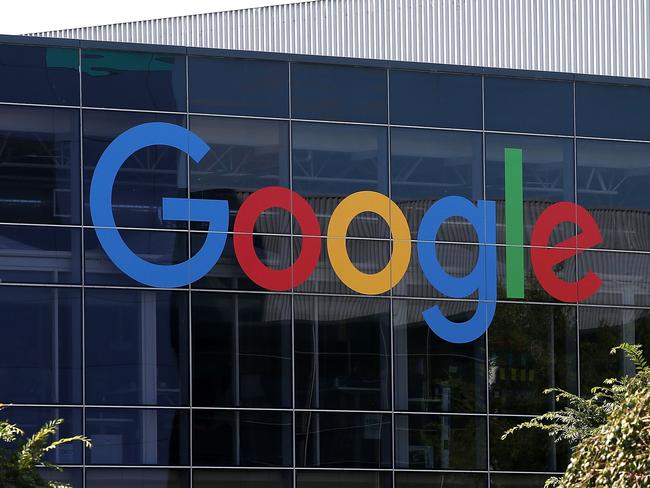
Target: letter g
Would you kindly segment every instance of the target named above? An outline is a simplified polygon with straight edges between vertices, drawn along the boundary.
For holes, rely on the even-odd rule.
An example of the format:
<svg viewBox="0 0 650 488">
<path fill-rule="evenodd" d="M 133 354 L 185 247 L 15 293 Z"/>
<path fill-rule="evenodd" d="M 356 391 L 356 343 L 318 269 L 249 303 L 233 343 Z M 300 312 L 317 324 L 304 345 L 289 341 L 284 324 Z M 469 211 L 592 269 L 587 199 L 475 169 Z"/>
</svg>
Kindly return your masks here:
<svg viewBox="0 0 650 488">
<path fill-rule="evenodd" d="M 121 134 L 109 145 L 100 158 L 94 172 L 90 189 L 90 212 L 100 244 L 113 263 L 123 272 L 140 283 L 154 287 L 174 288 L 186 285 L 199 279 L 209 272 L 219 259 L 223 251 L 227 237 L 229 208 L 227 201 L 173 198 L 164 198 L 162 203 L 163 219 L 168 220 L 202 221 L 209 223 L 207 237 L 201 249 L 187 261 L 171 265 L 162 265 L 149 262 L 139 257 L 126 245 L 117 229 L 112 210 L 112 191 L 118 171 L 127 159 L 137 151 L 152 145 L 161 145 L 173 147 L 187 154 L 196 162 L 200 161 L 209 149 L 208 145 L 194 133 L 182 127 L 166 123 L 146 123 L 134 127 Z"/>
</svg>

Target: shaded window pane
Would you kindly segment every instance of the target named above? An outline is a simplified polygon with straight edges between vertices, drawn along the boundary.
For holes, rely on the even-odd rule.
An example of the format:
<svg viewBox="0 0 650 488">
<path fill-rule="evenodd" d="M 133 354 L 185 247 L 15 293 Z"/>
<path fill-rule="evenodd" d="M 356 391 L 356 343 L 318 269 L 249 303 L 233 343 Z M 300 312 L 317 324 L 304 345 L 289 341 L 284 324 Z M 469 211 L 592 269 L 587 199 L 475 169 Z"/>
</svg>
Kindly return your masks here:
<svg viewBox="0 0 650 488">
<path fill-rule="evenodd" d="M 355 192 L 367 190 L 388 194 L 387 130 L 381 127 L 339 125 L 333 124 L 294 123 L 292 127 L 293 173 L 293 190 L 306 198 L 319 217 L 322 235 L 326 234 L 329 217 L 342 199 Z M 374 214 L 364 213 L 354 219 L 348 231 L 348 236 L 361 237 L 388 237 L 388 227 L 381 217 Z"/>
<path fill-rule="evenodd" d="M 79 58 L 77 49 L 69 48 L 2 44 L 0 48 L 0 68 L 3 74 L 0 80 L 0 99 L 9 102 L 36 103 L 63 105 L 79 105 Z"/>
<path fill-rule="evenodd" d="M 86 488 L 113 488 L 117 486 L 124 488 L 189 488 L 190 484 L 190 479 L 189 470 L 159 469 L 120 469 L 112 468 L 108 469 L 96 468 L 88 468 L 86 471 Z"/>
<path fill-rule="evenodd" d="M 410 227 L 413 240 L 417 237 L 420 222 L 424 214 L 436 200 L 449 196 L 461 196 L 474 201 L 481 199 L 483 194 L 482 161 L 482 136 L 478 133 L 425 130 L 421 129 L 400 129 L 392 128 L 391 133 L 391 197 L 398 205 L 406 217 Z M 460 239 L 471 240 L 471 230 L 461 231 L 457 228 L 469 224 L 458 219 L 451 219 L 442 226 L 437 236 L 438 240 L 453 241 Z"/>
<path fill-rule="evenodd" d="M 292 417 L 290 412 L 234 411 L 203 411 L 194 409 L 193 414 L 193 466 L 290 466 L 292 462 Z"/>
<path fill-rule="evenodd" d="M 397 70 L 390 70 L 390 124 L 475 129 L 482 129 L 482 85 L 480 76 Z"/>
<path fill-rule="evenodd" d="M 394 341 L 395 409 L 402 410 L 440 412 L 486 412 L 485 335 L 468 344 L 454 344 L 440 339 L 424 321 L 423 312 L 436 305 L 441 306 L 443 313 L 453 321 L 453 307 L 462 308 L 468 302 L 438 302 L 415 300 L 393 300 Z"/>
<path fill-rule="evenodd" d="M 83 472 L 81 468 L 66 468 L 64 471 L 60 472 L 53 469 L 39 468 L 39 475 L 48 481 L 55 481 L 61 483 L 66 483 L 71 486 L 71 488 L 83 488 Z"/>
<path fill-rule="evenodd" d="M 0 182 L 0 220 L 4 222 L 22 222 L 68 224 L 80 224 L 80 196 L 79 111 L 72 109 L 0 106 L 0 168 L 2 175 Z"/>
<path fill-rule="evenodd" d="M 6 283 L 12 282 L 25 283 L 79 284 L 81 280 L 81 229 L 58 227 L 46 227 L 10 226 L 0 225 L 0 281 Z"/>
<path fill-rule="evenodd" d="M 117 175 L 112 192 L 113 214 L 117 227 L 180 228 L 187 228 L 187 222 L 167 220 L 162 220 L 162 199 L 166 197 L 187 198 L 187 170 L 188 158 L 186 154 L 172 147 L 156 145 L 138 151 L 126 160 Z M 88 225 L 92 223 L 89 206 L 89 195 L 92 178 L 97 162 L 110 143 L 118 136 L 128 129 L 144 123 L 159 122 L 185 126 L 185 117 L 165 114 L 148 114 L 129 112 L 107 112 L 86 110 L 83 114 L 84 160 L 84 222 Z"/>
<path fill-rule="evenodd" d="M 573 140 L 568 138 L 557 138 L 487 134 L 486 139 L 486 198 L 497 201 L 497 243 L 505 243 L 505 157 L 504 152 L 506 148 L 522 149 L 523 173 L 524 227 L 524 242 L 529 243 L 533 226 L 542 212 L 549 206 L 558 201 L 574 202 L 574 149 Z M 551 243 L 557 243 L 575 235 L 575 225 L 564 223 L 551 235 Z"/>
<path fill-rule="evenodd" d="M 146 409 L 90 409 L 86 410 L 86 435 L 93 440 L 93 446 L 86 454 L 86 463 L 98 465 L 157 465 L 168 466 L 189 464 L 189 423 L 187 411 L 167 409 L 162 410 Z"/>
<path fill-rule="evenodd" d="M 296 462 L 298 466 L 308 467 L 339 468 L 391 468 L 392 425 L 389 414 L 366 413 L 362 414 L 348 413 L 296 412 Z"/>
<path fill-rule="evenodd" d="M 291 471 L 285 470 L 207 470 L 193 469 L 193 488 L 243 488 L 292 488 L 293 484 L 293 475 Z"/>
<path fill-rule="evenodd" d="M 411 473 L 405 472 L 395 472 L 395 488 L 429 488 L 433 487 L 440 488 L 483 488 L 487 486 L 487 475 L 483 474 L 457 473 L 423 473 L 415 472 Z"/>
<path fill-rule="evenodd" d="M 148 290 L 129 291 L 125 290 L 101 290 L 89 289 L 85 291 L 86 391 L 86 403 L 105 405 L 182 405 L 188 403 L 188 297 L 186 293 Z"/>
<path fill-rule="evenodd" d="M 576 83 L 576 129 L 577 135 L 629 139 L 650 140 L 650 128 L 647 123 L 647 115 L 650 108 L 650 87 L 640 86 L 600 84 L 594 83 Z"/>
<path fill-rule="evenodd" d="M 291 65 L 292 118 L 381 123 L 387 123 L 387 78 L 385 70 L 375 68 L 321 64 L 305 64 L 295 63 Z"/>
<path fill-rule="evenodd" d="M 610 354 L 612 348 L 622 343 L 639 344 L 643 346 L 646 357 L 650 357 L 650 311 L 637 309 L 592 307 L 580 307 L 578 312 L 580 333 L 580 364 L 581 394 L 587 396 L 593 387 L 602 385 L 603 380 L 627 375 L 632 376 L 635 372 L 635 368 L 632 362 L 622 353 Z"/>
<path fill-rule="evenodd" d="M 229 229 L 232 229 L 235 216 L 243 201 L 253 192 L 264 187 L 273 186 L 290 187 L 288 122 L 280 121 L 237 119 L 203 116 L 191 116 L 190 121 L 190 128 L 204 140 L 211 148 L 199 164 L 190 163 L 190 186 L 192 198 L 228 200 L 231 218 Z M 255 232 L 290 234 L 290 216 L 288 212 L 273 208 L 264 212 L 256 221 Z M 192 228 L 207 230 L 207 223 L 195 223 Z M 288 197 L 285 203 L 289 207 L 291 203 Z"/>
<path fill-rule="evenodd" d="M 197 406 L 234 406 L 287 408 L 291 406 L 291 297 L 287 295 L 202 293 L 192 292 L 193 370 L 193 403 Z"/>
<path fill-rule="evenodd" d="M 330 488 L 333 486 L 338 486 L 348 488 L 392 488 L 392 475 L 388 472 L 375 472 L 367 471 L 361 472 L 347 471 L 317 471 L 298 471 L 296 475 L 296 484 L 297 488 Z"/>
<path fill-rule="evenodd" d="M 546 432 L 538 430 L 524 429 L 502 440 L 501 437 L 505 431 L 529 419 L 521 417 L 499 417 L 491 416 L 489 420 L 490 436 L 490 466 L 493 471 L 544 471 L 555 472 L 564 471 L 569 461 L 569 449 L 566 443 L 555 443 Z"/>
<path fill-rule="evenodd" d="M 554 395 L 545 395 L 541 392 L 547 388 L 561 388 L 577 394 L 576 307 L 560 306 L 500 303 L 488 332 L 488 348 L 491 373 L 490 392 L 490 408 L 493 413 L 539 414 L 556 408 Z"/>
<path fill-rule="evenodd" d="M 176 111 L 186 111 L 186 100 L 185 57 L 168 53 L 155 53 L 85 49 L 82 53 L 81 68 L 82 72 L 83 102 L 84 106 Z"/>
<path fill-rule="evenodd" d="M 496 474 L 492 473 L 490 477 L 491 482 L 490 487 L 493 488 L 543 488 L 547 479 L 551 477 L 550 475 L 518 474 Z"/>
<path fill-rule="evenodd" d="M 573 83 L 566 81 L 558 81 L 523 79 L 500 77 L 486 77 L 484 82 L 485 96 L 485 130 L 490 130 L 573 135 Z"/>
<path fill-rule="evenodd" d="M 0 389 L 5 403 L 20 403 L 36 404 L 59 403 L 81 403 L 81 290 L 69 288 L 3 287 L 0 296 L 0 324 L 3 339 L 0 343 Z"/>
<path fill-rule="evenodd" d="M 26 439 L 37 433 L 46 423 L 56 419 L 63 419 L 64 423 L 59 426 L 57 433 L 51 437 L 52 441 L 79 435 L 83 432 L 82 419 L 82 412 L 80 408 L 34 407 L 11 407 L 0 412 L 0 419 L 7 420 L 11 423 L 16 425 L 25 432 Z M 45 461 L 59 465 L 74 464 L 82 464 L 82 457 L 83 445 L 79 442 L 62 445 L 46 454 Z"/>
<path fill-rule="evenodd" d="M 193 112 L 238 115 L 280 117 L 288 117 L 288 63 L 284 62 L 230 58 L 214 58 L 191 56 L 188 58 L 189 94 L 189 110 Z"/>
<path fill-rule="evenodd" d="M 165 265 L 181 263 L 188 259 L 188 233 L 176 232 L 132 230 L 119 232 L 123 240 L 134 253 L 143 259 L 153 263 Z M 85 283 L 96 285 L 111 285 L 140 286 L 141 284 L 128 276 L 114 265 L 105 253 L 99 242 L 94 229 L 84 229 L 85 261 Z"/>
<path fill-rule="evenodd" d="M 296 408 L 308 408 L 369 410 L 390 409 L 390 301 L 382 299 L 298 296 L 294 300 L 295 325 Z"/>
<path fill-rule="evenodd" d="M 610 141 L 577 140 L 577 181 L 578 203 L 588 209 L 598 224 L 604 240 L 597 246 L 614 249 L 650 250 L 650 192 L 646 191 L 650 183 L 650 145 L 643 143 L 630 143 Z"/>
<path fill-rule="evenodd" d="M 487 437 L 485 417 L 455 416 L 411 415 L 395 415 L 396 455 L 396 468 L 423 469 L 487 469 L 486 455 L 487 449 L 486 443 Z"/>
</svg>

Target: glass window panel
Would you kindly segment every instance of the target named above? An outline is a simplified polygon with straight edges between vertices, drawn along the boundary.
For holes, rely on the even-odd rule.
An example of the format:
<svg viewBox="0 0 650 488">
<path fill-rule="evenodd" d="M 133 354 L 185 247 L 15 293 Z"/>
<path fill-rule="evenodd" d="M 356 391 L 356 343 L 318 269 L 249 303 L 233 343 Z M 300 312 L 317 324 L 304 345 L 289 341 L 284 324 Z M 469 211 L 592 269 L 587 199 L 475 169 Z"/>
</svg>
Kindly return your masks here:
<svg viewBox="0 0 650 488">
<path fill-rule="evenodd" d="M 485 336 L 466 344 L 454 344 L 440 339 L 430 328 L 424 320 L 422 313 L 431 307 L 440 306 L 445 315 L 454 320 L 454 309 L 465 310 L 469 307 L 476 307 L 472 303 L 451 301 L 393 300 L 395 408 L 399 410 L 438 412 L 486 412 L 486 399 Z"/>
<path fill-rule="evenodd" d="M 79 284 L 81 280 L 81 229 L 58 227 L 46 227 L 10 226 L 0 225 L 0 281 L 4 283 L 16 282 L 66 284 Z"/>
<path fill-rule="evenodd" d="M 86 464 L 103 465 L 151 465 L 172 466 L 189 464 L 189 420 L 187 411 L 168 409 L 106 409 L 86 408 L 86 435 L 93 440 L 93 446 L 86 454 Z"/>
<path fill-rule="evenodd" d="M 285 470 L 262 470 L 258 469 L 252 470 L 209 470 L 193 469 L 193 488 L 212 488 L 216 487 L 223 488 L 292 488 L 293 484 L 293 475 L 291 471 Z"/>
<path fill-rule="evenodd" d="M 203 411 L 195 409 L 193 413 L 193 466 L 290 466 L 292 462 L 292 416 L 290 412 L 268 411 Z"/>
<path fill-rule="evenodd" d="M 524 231 L 524 242 L 529 243 L 533 226 L 542 212 L 549 206 L 556 202 L 562 201 L 575 202 L 574 175 L 574 149 L 573 140 L 569 138 L 559 138 L 486 134 L 486 198 L 497 201 L 497 243 L 505 243 L 505 159 L 504 152 L 505 148 L 515 148 L 522 149 L 523 167 Z M 574 236 L 576 231 L 575 225 L 566 223 L 558 227 L 551 237 L 551 243 L 554 244 Z"/>
<path fill-rule="evenodd" d="M 3 339 L 0 343 L 0 387 L 3 402 L 12 403 L 45 404 L 49 403 L 66 404 L 81 402 L 81 293 L 79 289 L 66 288 L 8 287 L 4 286 L 0 295 L 0 325 Z"/>
<path fill-rule="evenodd" d="M 193 367 L 193 403 L 197 406 L 233 406 L 291 408 L 291 299 L 290 295 L 242 294 L 229 294 L 192 292 Z"/>
<path fill-rule="evenodd" d="M 483 474 L 461 473 L 443 473 L 395 472 L 395 488 L 429 488 L 433 487 L 440 488 L 485 488 L 487 485 L 487 475 Z"/>
<path fill-rule="evenodd" d="M 0 80 L 0 97 L 2 101 L 28 103 L 36 103 L 60 105 L 79 105 L 79 58 L 77 49 L 71 48 L 2 44 L 0 48 L 0 68 L 3 74 Z"/>
<path fill-rule="evenodd" d="M 422 217 L 436 200 L 449 196 L 461 196 L 474 201 L 481 199 L 483 194 L 482 161 L 482 135 L 479 133 L 391 128 L 391 197 L 398 205 L 406 217 L 411 230 L 412 238 L 416 239 Z M 444 241 L 472 240 L 473 229 L 466 222 L 459 219 L 452 219 L 443 225 L 438 233 L 437 239 Z"/>
<path fill-rule="evenodd" d="M 650 140 L 650 128 L 647 123 L 647 115 L 650 108 L 650 87 L 641 86 L 588 83 L 577 82 L 575 100 L 576 106 L 576 130 L 578 135 L 627 139 Z"/>
<path fill-rule="evenodd" d="M 573 82 L 567 81 L 559 81 L 524 79 L 501 77 L 486 77 L 484 81 L 485 99 L 485 126 L 486 130 L 572 135 L 574 123 L 573 110 Z"/>
<path fill-rule="evenodd" d="M 610 354 L 612 348 L 622 343 L 639 344 L 643 346 L 646 357 L 650 358 L 650 311 L 638 309 L 594 307 L 579 307 L 578 314 L 580 337 L 580 365 L 581 393 L 588 396 L 591 388 L 602 385 L 603 380 L 626 375 L 634 375 L 635 368 L 631 361 L 622 353 Z"/>
<path fill-rule="evenodd" d="M 505 431 L 522 422 L 529 420 L 529 418 L 519 417 L 499 417 L 491 416 L 489 420 L 490 436 L 490 466 L 493 471 L 524 471 L 531 472 L 546 471 L 555 472 L 564 471 L 568 463 L 570 452 L 568 446 L 564 443 L 555 444 L 548 434 L 538 430 L 524 429 L 502 440 L 501 437 Z"/>
<path fill-rule="evenodd" d="M 132 230 L 119 232 L 124 241 L 133 252 L 144 260 L 154 263 L 164 265 L 181 263 L 188 259 L 188 234 L 179 232 Z M 98 240 L 95 229 L 84 229 L 85 263 L 85 283 L 92 285 L 110 285 L 141 286 L 142 284 L 127 276 L 124 272 L 117 268 L 105 253 Z"/>
<path fill-rule="evenodd" d="M 53 469 L 39 468 L 39 473 L 46 481 L 55 481 L 61 483 L 66 483 L 73 488 L 83 488 L 83 472 L 81 468 L 66 468 L 64 471 L 60 472 Z"/>
<path fill-rule="evenodd" d="M 396 467 L 411 469 L 487 469 L 486 455 L 487 451 L 486 441 L 487 437 L 486 417 L 455 416 L 411 415 L 395 415 Z"/>
<path fill-rule="evenodd" d="M 493 488 L 543 488 L 547 479 L 551 477 L 550 475 L 528 474 L 496 474 L 492 473 L 490 477 L 491 482 L 490 487 Z"/>
<path fill-rule="evenodd" d="M 187 170 L 188 158 L 186 154 L 171 147 L 156 145 L 138 151 L 126 160 L 118 174 L 112 191 L 113 213 L 117 227 L 178 228 L 187 228 L 187 222 L 162 220 L 162 197 L 187 198 Z M 185 116 L 162 114 L 127 112 L 108 112 L 87 110 L 83 112 L 84 162 L 84 221 L 88 226 L 92 222 L 89 206 L 89 194 L 91 182 L 97 162 L 110 143 L 123 132 L 142 123 L 159 122 L 185 126 Z"/>
<path fill-rule="evenodd" d="M 283 121 L 226 118 L 205 116 L 191 116 L 190 121 L 190 128 L 204 140 L 211 148 L 198 165 L 191 162 L 190 169 L 191 198 L 227 200 L 230 208 L 231 222 L 229 228 L 232 229 L 236 212 L 247 197 L 258 189 L 270 186 L 290 187 L 289 169 L 289 150 L 288 123 Z M 255 226 L 255 232 L 289 234 L 291 225 L 290 214 L 283 210 L 273 208 L 266 211 L 259 217 Z M 192 228 L 207 230 L 206 223 L 195 223 Z M 285 203 L 288 208 L 291 203 L 288 197 Z"/>
<path fill-rule="evenodd" d="M 0 181 L 0 220 L 4 222 L 20 222 L 66 224 L 80 224 L 80 191 L 79 111 L 74 109 L 64 109 L 33 107 L 0 106 L 0 170 L 2 174 Z"/>
<path fill-rule="evenodd" d="M 482 129 L 482 82 L 480 76 L 400 70 L 390 70 L 390 124 L 475 129 Z"/>
<path fill-rule="evenodd" d="M 104 405 L 183 405 L 188 403 L 189 346 L 188 341 L 188 293 L 148 290 L 109 290 L 87 289 L 85 293 L 86 393 L 86 403 Z"/>
<path fill-rule="evenodd" d="M 85 49 L 82 53 L 81 68 L 82 72 L 83 106 L 123 108 L 170 111 L 186 111 L 186 71 L 185 56 L 159 52 L 155 53 L 109 50 Z"/>
<path fill-rule="evenodd" d="M 190 484 L 189 470 L 169 469 L 146 469 L 86 468 L 86 488 L 114 488 L 118 486 L 122 488 L 189 488 Z"/>
<path fill-rule="evenodd" d="M 294 300 L 295 332 L 296 408 L 314 408 L 356 410 L 377 410 L 390 408 L 390 305 L 388 300 L 376 298 L 354 298 L 306 296 L 296 296 Z"/>
<path fill-rule="evenodd" d="M 294 123 L 292 127 L 293 173 L 293 190 L 307 199 L 319 218 L 322 235 L 326 234 L 329 217 L 342 199 L 353 193 L 366 190 L 373 191 L 388 195 L 387 130 L 382 127 L 332 124 Z M 388 227 L 382 218 L 375 214 L 363 213 L 354 219 L 348 231 L 348 236 L 359 237 L 388 237 Z"/>
<path fill-rule="evenodd" d="M 189 108 L 191 112 L 255 116 L 288 117 L 288 89 L 289 85 L 288 74 L 288 63 L 268 60 L 257 60 L 230 58 L 216 58 L 191 55 L 188 59 L 189 95 Z"/>
<path fill-rule="evenodd" d="M 332 468 L 363 468 L 367 469 L 391 467 L 392 430 L 390 414 L 368 413 L 296 412 L 296 462 L 298 466 Z"/>
<path fill-rule="evenodd" d="M 48 422 L 55 419 L 63 419 L 64 423 L 59 426 L 58 431 L 51 439 L 52 441 L 79 435 L 83 432 L 82 419 L 82 410 L 78 408 L 36 407 L 12 407 L 0 412 L 0 418 L 16 425 L 25 432 L 26 437 L 30 437 L 35 434 Z M 55 451 L 48 453 L 45 457 L 45 461 L 59 465 L 76 464 L 82 464 L 82 457 L 83 445 L 78 442 L 60 445 Z"/>
<path fill-rule="evenodd" d="M 376 68 L 322 64 L 309 64 L 293 63 L 291 66 L 292 118 L 382 123 L 387 123 L 387 78 L 385 70 Z"/>
<path fill-rule="evenodd" d="M 650 184 L 650 145 L 643 143 L 631 143 L 611 141 L 577 140 L 577 181 L 578 203 L 587 208 L 598 224 L 604 240 L 597 246 L 613 249 L 650 250 L 650 193 L 646 190 Z"/>
<path fill-rule="evenodd" d="M 490 377 L 490 408 L 493 413 L 541 414 L 556 407 L 554 396 L 541 393 L 547 388 L 561 388 L 577 394 L 576 307 L 506 303 L 499 303 L 493 320 L 488 332 L 488 342 Z"/>
<path fill-rule="evenodd" d="M 323 471 L 311 470 L 309 471 L 298 471 L 296 475 L 296 484 L 297 488 L 329 488 L 333 486 L 338 486 L 348 488 L 392 488 L 392 475 L 388 472 L 379 472 L 365 471 L 361 472 L 349 471 Z"/>
</svg>

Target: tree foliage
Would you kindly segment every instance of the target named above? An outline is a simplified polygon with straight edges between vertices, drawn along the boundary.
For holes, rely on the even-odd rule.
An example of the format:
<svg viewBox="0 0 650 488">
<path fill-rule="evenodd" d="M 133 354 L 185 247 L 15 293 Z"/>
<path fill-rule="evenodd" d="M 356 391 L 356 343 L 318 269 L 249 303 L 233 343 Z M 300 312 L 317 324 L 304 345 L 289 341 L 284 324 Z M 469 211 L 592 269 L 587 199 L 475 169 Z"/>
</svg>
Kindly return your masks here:
<svg viewBox="0 0 650 488">
<path fill-rule="evenodd" d="M 571 461 L 563 477 L 549 479 L 546 485 L 560 488 L 577 487 L 603 487 L 638 488 L 650 486 L 650 367 L 644 357 L 641 346 L 623 344 L 611 350 L 612 355 L 621 349 L 635 365 L 637 374 L 631 377 L 604 380 L 603 386 L 592 389 L 590 398 L 582 398 L 560 389 L 549 389 L 544 393 L 557 395 L 557 400 L 567 402 L 562 410 L 546 413 L 507 431 L 502 439 L 522 429 L 540 429 L 547 432 L 556 442 L 567 441 L 573 446 Z"/>
<path fill-rule="evenodd" d="M 4 487 L 23 488 L 69 488 L 69 484 L 45 480 L 41 477 L 37 468 L 41 466 L 61 471 L 60 467 L 44 460 L 45 456 L 62 445 L 74 442 L 81 442 L 87 447 L 91 446 L 90 440 L 83 436 L 75 436 L 68 438 L 54 439 L 63 420 L 58 419 L 49 421 L 34 435 L 27 437 L 24 431 L 7 420 L 0 420 L 0 486 Z M 0 410 L 4 410 L 5 406 L 0 403 Z"/>
</svg>

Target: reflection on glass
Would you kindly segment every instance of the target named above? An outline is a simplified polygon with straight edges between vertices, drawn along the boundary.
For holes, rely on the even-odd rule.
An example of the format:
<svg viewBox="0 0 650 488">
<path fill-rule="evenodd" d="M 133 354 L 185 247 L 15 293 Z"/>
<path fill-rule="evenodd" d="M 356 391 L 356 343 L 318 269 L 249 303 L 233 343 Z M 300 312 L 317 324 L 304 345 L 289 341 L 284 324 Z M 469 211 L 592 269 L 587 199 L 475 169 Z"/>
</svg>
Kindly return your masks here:
<svg viewBox="0 0 650 488">
<path fill-rule="evenodd" d="M 85 331 L 86 353 L 85 371 L 86 379 L 86 403 L 105 405 L 187 405 L 189 399 L 187 382 L 188 370 L 188 293 L 147 290 L 132 291 L 88 289 L 85 293 Z"/>
<path fill-rule="evenodd" d="M 263 470 L 259 469 L 251 470 L 237 470 L 233 469 L 225 470 L 216 470 L 212 469 L 208 470 L 193 469 L 193 488 L 243 488 L 292 488 L 293 484 L 293 475 L 291 471 L 285 470 Z"/>
<path fill-rule="evenodd" d="M 55 481 L 61 483 L 66 483 L 72 487 L 70 488 L 83 488 L 83 472 L 81 468 L 67 468 L 63 471 L 60 472 L 53 469 L 39 468 L 39 475 L 48 481 Z M 73 434 L 76 435 L 78 431 Z"/>
<path fill-rule="evenodd" d="M 388 472 L 379 472 L 365 471 L 361 472 L 349 471 L 323 471 L 312 470 L 308 471 L 298 471 L 296 475 L 296 488 L 330 488 L 334 486 L 338 486 L 348 488 L 392 488 L 392 475 Z"/>
<path fill-rule="evenodd" d="M 615 249 L 650 250 L 650 192 L 646 191 L 650 183 L 650 145 L 643 143 L 632 143 L 611 141 L 577 140 L 577 181 L 578 203 L 587 208 L 598 224 L 604 240 L 597 247 Z"/>
<path fill-rule="evenodd" d="M 444 314 L 452 320 L 463 314 L 470 318 L 476 305 L 470 302 L 406 300 L 393 300 L 395 408 L 399 410 L 438 412 L 486 412 L 485 336 L 467 344 L 453 344 L 439 338 L 424 321 L 422 313 L 431 307 L 440 306 Z"/>
<path fill-rule="evenodd" d="M 499 417 L 491 416 L 489 421 L 490 435 L 490 466 L 492 470 L 503 471 L 542 471 L 555 472 L 564 471 L 568 463 L 569 457 L 569 447 L 564 443 L 555 444 L 547 433 L 538 430 L 524 429 L 502 440 L 501 437 L 505 431 L 529 419 L 520 417 Z"/>
<path fill-rule="evenodd" d="M 616 355 L 609 354 L 612 348 L 622 343 L 639 344 L 643 346 L 646 357 L 650 357 L 650 310 L 595 307 L 579 307 L 578 313 L 580 332 L 580 356 L 581 394 L 586 396 L 594 386 L 601 386 L 604 379 L 635 374 L 635 366 L 621 352 Z"/>
<path fill-rule="evenodd" d="M 413 415 L 395 415 L 395 423 L 396 451 L 395 456 L 396 468 L 423 469 L 486 469 L 487 465 L 486 454 L 486 417 L 454 416 Z"/>
<path fill-rule="evenodd" d="M 577 393 L 576 308 L 571 306 L 558 306 L 508 303 L 502 303 L 497 306 L 495 316 L 488 331 L 490 407 L 493 413 L 540 414 L 556 407 L 554 397 L 542 393 L 543 389 L 555 387 Z"/>
<path fill-rule="evenodd" d="M 194 291 L 192 299 L 193 373 L 193 404 L 199 406 L 231 406 L 287 408 L 291 406 L 291 297 L 287 295 L 202 293 Z"/>
<path fill-rule="evenodd" d="M 0 292 L 0 323 L 3 338 L 0 342 L 0 388 L 3 403 L 48 404 L 76 404 L 81 402 L 81 293 L 80 289 L 64 288 L 5 287 Z"/>
<path fill-rule="evenodd" d="M 358 414 L 352 413 L 296 412 L 296 462 L 298 466 L 332 468 L 391 468 L 392 425 L 389 414 L 369 413 Z"/>
<path fill-rule="evenodd" d="M 289 66 L 287 62 L 230 58 L 222 58 L 198 56 L 188 56 L 189 110 L 192 112 L 255 116 L 288 117 L 288 78 Z"/>
<path fill-rule="evenodd" d="M 80 224 L 80 198 L 79 194 L 80 178 L 79 111 L 72 109 L 0 106 L 0 168 L 2 176 L 0 180 L 0 221 L 5 222 L 20 222 L 66 224 Z"/>
<path fill-rule="evenodd" d="M 114 488 L 118 486 L 121 488 L 189 488 L 190 484 L 189 470 L 171 469 L 116 469 L 88 468 L 86 471 L 86 488 Z"/>
<path fill-rule="evenodd" d="M 487 475 L 483 474 L 457 473 L 436 473 L 406 472 L 395 472 L 395 488 L 430 488 L 434 487 L 439 488 L 484 488 L 487 484 Z"/>
<path fill-rule="evenodd" d="M 139 150 L 125 161 L 117 175 L 112 192 L 113 214 L 117 227 L 178 228 L 187 228 L 187 222 L 167 220 L 162 220 L 162 197 L 187 198 L 187 155 L 176 149 L 168 146 L 156 145 Z M 120 134 L 133 127 L 144 123 L 159 122 L 185 126 L 185 117 L 165 114 L 84 110 L 83 116 L 84 182 L 84 223 L 88 225 L 92 223 L 89 206 L 89 191 L 95 167 L 102 154 L 111 142 Z"/>
<path fill-rule="evenodd" d="M 411 229 L 413 239 L 417 238 L 417 233 L 422 217 L 436 200 L 449 196 L 461 196 L 474 201 L 481 199 L 483 192 L 482 163 L 482 137 L 480 133 L 426 130 L 422 129 L 404 129 L 392 128 L 391 133 L 391 197 L 398 205 L 406 217 Z M 441 241 L 473 240 L 473 230 L 467 222 L 459 219 L 455 219 L 442 225 L 437 237 Z"/>
<path fill-rule="evenodd" d="M 85 49 L 82 53 L 81 67 L 83 94 L 83 102 L 85 106 L 123 108 L 170 111 L 186 111 L 186 65 L 184 56 L 167 53 L 152 53 L 128 51 Z"/>
<path fill-rule="evenodd" d="M 292 462 L 292 417 L 290 412 L 266 411 L 223 411 L 215 410 L 203 411 L 194 409 L 193 414 L 193 465 L 200 466 L 290 466 Z"/>
<path fill-rule="evenodd" d="M 190 163 L 190 189 L 192 198 L 228 200 L 231 217 L 230 230 L 232 230 L 234 218 L 243 201 L 252 193 L 261 188 L 272 186 L 290 187 L 288 123 L 283 121 L 226 118 L 205 116 L 191 116 L 189 127 L 211 147 L 199 164 Z M 258 218 L 255 228 L 255 232 L 290 234 L 290 216 L 288 212 L 276 208 L 267 210 Z M 193 228 L 207 230 L 207 224 L 193 224 Z M 290 207 L 291 201 L 287 197 L 286 206 Z"/>
<path fill-rule="evenodd" d="M 189 464 L 189 420 L 187 411 L 167 409 L 160 410 L 150 409 L 108 409 L 86 408 L 86 435 L 93 440 L 93 448 L 86 451 L 86 463 L 97 465 L 151 465 L 172 466 Z"/>
<path fill-rule="evenodd" d="M 0 225 L 0 281 L 6 283 L 32 283 L 77 284 L 81 283 L 81 233 L 79 229 L 59 227 L 46 227 L 10 226 Z"/>
<path fill-rule="evenodd" d="M 573 111 L 573 83 L 569 81 L 559 81 L 511 78 L 507 77 L 485 77 L 484 81 L 485 99 L 485 129 L 489 130 L 572 135 L 574 122 Z"/>
<path fill-rule="evenodd" d="M 546 208 L 555 202 L 562 201 L 575 202 L 573 140 L 569 138 L 560 138 L 486 134 L 486 198 L 497 201 L 497 243 L 505 243 L 505 219 L 503 202 L 505 198 L 505 171 L 504 148 L 515 148 L 522 149 L 523 167 L 524 230 L 524 242 L 529 243 L 532 227 Z M 575 225 L 563 224 L 553 234 L 551 240 L 553 244 L 575 235 Z"/>
<path fill-rule="evenodd" d="M 387 130 L 382 127 L 351 125 L 306 123 L 294 123 L 292 127 L 293 173 L 293 190 L 307 199 L 319 218 L 322 234 L 326 234 L 329 217 L 342 199 L 353 193 L 365 190 L 388 194 Z M 388 226 L 378 215 L 363 213 L 354 220 L 348 232 L 349 237 L 388 237 Z"/>
<path fill-rule="evenodd" d="M 490 484 L 490 488 L 540 488 L 544 487 L 546 481 L 551 475 L 520 474 L 498 474 L 492 473 L 490 477 L 491 482 Z"/>
<path fill-rule="evenodd" d="M 291 67 L 291 87 L 292 117 L 302 119 L 328 120 L 381 123 L 387 123 L 387 75 L 385 70 L 376 68 L 334 65 L 330 64 L 309 64 L 293 63 Z"/>
<path fill-rule="evenodd" d="M 296 407 L 303 408 L 377 410 L 390 408 L 390 307 L 388 299 L 352 297 L 295 296 L 294 301 L 295 327 L 296 395 Z"/>
</svg>

